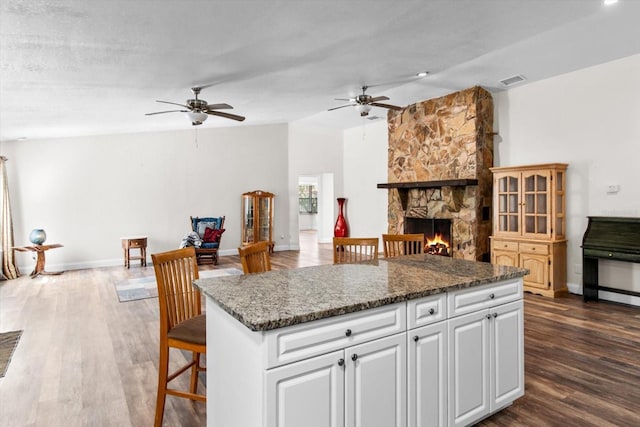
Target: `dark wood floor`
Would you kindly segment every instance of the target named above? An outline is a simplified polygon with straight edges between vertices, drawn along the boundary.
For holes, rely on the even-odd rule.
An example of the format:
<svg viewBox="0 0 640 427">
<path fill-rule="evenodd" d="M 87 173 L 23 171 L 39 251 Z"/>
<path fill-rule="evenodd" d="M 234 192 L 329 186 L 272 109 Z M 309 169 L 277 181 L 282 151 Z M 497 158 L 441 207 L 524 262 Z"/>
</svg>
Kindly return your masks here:
<svg viewBox="0 0 640 427">
<path fill-rule="evenodd" d="M 127 278 L 153 274 L 153 267 L 110 268 L 67 271 L 61 275 L 31 279 L 27 276 L 0 283 L 0 331 L 25 330 L 5 376 L 0 379 L 0 426 L 152 426 L 157 381 L 158 327 L 157 298 L 119 303 L 113 283 Z M 578 295 L 555 299 L 525 294 L 525 364 L 526 394 L 512 406 L 482 422 L 482 426 L 640 426 L 640 309 L 611 303 L 583 303 Z M 279 269 L 332 263 L 331 245 L 317 245 L 312 234 L 302 234 L 301 251 L 276 252 L 272 257 L 272 268 Z M 165 426 L 204 426 L 206 418 L 205 405 L 168 396 L 165 414 Z M 218 268 L 241 267 L 237 256 L 222 256 Z M 177 352 L 172 354 L 176 366 L 184 356 Z"/>
</svg>

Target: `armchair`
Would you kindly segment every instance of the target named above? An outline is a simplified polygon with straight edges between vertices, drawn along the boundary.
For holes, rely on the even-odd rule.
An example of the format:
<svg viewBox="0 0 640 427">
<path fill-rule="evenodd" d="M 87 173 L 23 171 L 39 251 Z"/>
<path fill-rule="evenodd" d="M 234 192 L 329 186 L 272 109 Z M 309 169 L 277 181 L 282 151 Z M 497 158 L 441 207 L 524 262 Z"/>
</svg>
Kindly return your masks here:
<svg viewBox="0 0 640 427">
<path fill-rule="evenodd" d="M 197 233 L 202 241 L 202 245 L 195 248 L 197 265 L 209 263 L 218 264 L 218 251 L 222 235 L 225 230 L 224 227 L 225 216 L 219 217 L 190 217 L 191 226 L 193 232 Z"/>
</svg>

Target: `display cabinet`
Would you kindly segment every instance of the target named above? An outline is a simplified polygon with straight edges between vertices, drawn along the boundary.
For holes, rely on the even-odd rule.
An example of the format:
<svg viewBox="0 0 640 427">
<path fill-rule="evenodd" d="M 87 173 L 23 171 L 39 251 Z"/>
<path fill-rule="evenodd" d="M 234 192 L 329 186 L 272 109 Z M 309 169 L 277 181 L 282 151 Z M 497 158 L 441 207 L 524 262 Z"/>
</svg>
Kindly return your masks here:
<svg viewBox="0 0 640 427">
<path fill-rule="evenodd" d="M 491 259 L 494 264 L 517 266 L 529 269 L 530 274 L 524 277 L 524 290 L 552 297 L 567 291 L 566 280 L 566 174 L 567 164 L 554 163 L 523 166 L 490 168 L 493 174 L 493 235 L 491 239 Z"/>
<path fill-rule="evenodd" d="M 257 190 L 258 191 L 247 192 L 242 195 L 242 246 L 244 246 L 261 241 L 265 241 L 269 242 L 269 249 L 272 253 L 274 247 L 273 232 L 273 222 L 274 200 L 275 195 L 268 192 Z"/>
</svg>

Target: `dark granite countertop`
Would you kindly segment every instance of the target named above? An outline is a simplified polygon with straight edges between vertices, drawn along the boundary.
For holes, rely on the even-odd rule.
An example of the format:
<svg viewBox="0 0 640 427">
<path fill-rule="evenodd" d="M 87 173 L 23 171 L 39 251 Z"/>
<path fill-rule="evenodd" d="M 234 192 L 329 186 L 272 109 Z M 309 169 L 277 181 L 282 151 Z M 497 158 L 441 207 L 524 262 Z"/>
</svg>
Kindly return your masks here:
<svg viewBox="0 0 640 427">
<path fill-rule="evenodd" d="M 193 283 L 209 298 L 250 329 L 255 331 L 268 330 L 399 302 L 457 289 L 481 285 L 524 276 L 528 270 L 512 267 L 508 267 L 431 255 L 414 255 L 358 264 L 324 265 L 286 270 L 280 270 L 251 275 L 229 276 L 199 279 Z"/>
</svg>

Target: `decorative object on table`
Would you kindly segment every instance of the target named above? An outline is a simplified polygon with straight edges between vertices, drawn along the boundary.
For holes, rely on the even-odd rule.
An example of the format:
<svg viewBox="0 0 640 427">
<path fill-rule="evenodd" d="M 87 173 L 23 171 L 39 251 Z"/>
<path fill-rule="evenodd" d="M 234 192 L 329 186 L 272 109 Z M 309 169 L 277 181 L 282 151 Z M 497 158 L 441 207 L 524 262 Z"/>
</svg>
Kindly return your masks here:
<svg viewBox="0 0 640 427">
<path fill-rule="evenodd" d="M 29 236 L 29 240 L 35 245 L 41 245 L 45 242 L 46 238 L 46 234 L 44 230 L 42 229 L 33 229 L 30 234 Z"/>
<path fill-rule="evenodd" d="M 19 330 L 20 331 L 15 331 L 0 333 L 0 378 L 4 377 L 7 369 L 10 362 L 15 349 L 18 344 L 23 331 Z"/>
<path fill-rule="evenodd" d="M 345 218 L 344 213 L 344 207 L 346 199 L 344 198 L 337 198 L 339 209 L 338 217 L 337 218 L 334 229 L 334 237 L 348 237 L 349 235 L 348 225 Z"/>
<path fill-rule="evenodd" d="M 274 194 L 264 191 L 258 190 L 242 194 L 242 246 L 245 246 L 262 241 L 267 241 L 269 244 L 269 252 L 272 253 L 275 245 L 273 234 Z"/>
<path fill-rule="evenodd" d="M 37 256 L 36 265 L 34 269 L 30 275 L 31 278 L 35 278 L 39 275 L 58 275 L 63 273 L 63 271 L 55 272 L 45 272 L 45 251 L 55 248 L 64 247 L 60 244 L 42 245 L 37 244 L 32 246 L 17 247 L 13 247 L 13 249 L 22 252 L 36 252 Z"/>
<path fill-rule="evenodd" d="M 114 283 L 119 302 L 126 302 L 150 298 L 154 298 L 158 296 L 157 287 L 155 276 L 145 276 L 141 277 L 131 278 Z M 241 275 L 242 271 L 236 268 L 224 268 L 226 269 L 203 270 L 199 271 L 199 279 L 214 277 L 219 277 L 237 275 Z"/>
<path fill-rule="evenodd" d="M 181 244 L 180 248 L 191 246 L 195 248 L 198 265 L 212 263 L 217 266 L 218 260 L 218 250 L 220 246 L 221 237 L 225 230 L 224 228 L 225 216 L 219 217 L 190 217 L 190 221 L 192 229 L 192 233 L 196 233 L 196 237 L 193 234 L 187 235 Z"/>
<path fill-rule="evenodd" d="M 147 237 L 145 236 L 139 236 L 137 237 L 121 237 L 122 246 L 124 253 L 124 265 L 126 268 L 130 268 L 130 260 L 141 260 L 141 266 L 147 267 L 146 259 Z M 130 251 L 132 249 L 140 249 L 140 256 L 131 256 Z"/>
</svg>

